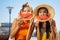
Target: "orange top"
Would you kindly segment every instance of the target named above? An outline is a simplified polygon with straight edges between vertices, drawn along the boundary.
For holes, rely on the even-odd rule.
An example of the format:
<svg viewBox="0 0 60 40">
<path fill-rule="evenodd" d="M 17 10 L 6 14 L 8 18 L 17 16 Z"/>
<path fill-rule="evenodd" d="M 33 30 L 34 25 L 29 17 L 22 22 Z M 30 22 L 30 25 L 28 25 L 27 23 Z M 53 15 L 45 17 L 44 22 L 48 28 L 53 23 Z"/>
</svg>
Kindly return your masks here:
<svg viewBox="0 0 60 40">
<path fill-rule="evenodd" d="M 17 33 L 16 35 L 16 39 L 19 40 L 26 40 L 26 37 L 28 30 L 30 22 L 29 20 L 25 20 L 20 26 L 20 28 Z"/>
</svg>

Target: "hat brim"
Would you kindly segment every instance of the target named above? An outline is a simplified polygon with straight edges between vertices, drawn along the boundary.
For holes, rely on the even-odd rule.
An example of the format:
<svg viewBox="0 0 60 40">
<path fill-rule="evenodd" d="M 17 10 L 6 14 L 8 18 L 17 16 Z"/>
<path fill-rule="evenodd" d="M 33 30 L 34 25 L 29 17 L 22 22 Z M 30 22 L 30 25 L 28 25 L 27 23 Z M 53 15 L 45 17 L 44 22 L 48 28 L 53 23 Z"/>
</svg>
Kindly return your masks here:
<svg viewBox="0 0 60 40">
<path fill-rule="evenodd" d="M 40 5 L 37 5 L 39 6 L 35 7 L 34 11 L 33 11 L 35 15 L 35 17 L 37 20 L 42 22 L 47 21 L 53 18 L 55 14 L 54 10 L 51 6 L 44 4 Z M 42 7 L 44 7 L 48 9 L 48 12 L 52 15 L 46 20 L 39 20 L 36 18 L 38 9 Z"/>
</svg>

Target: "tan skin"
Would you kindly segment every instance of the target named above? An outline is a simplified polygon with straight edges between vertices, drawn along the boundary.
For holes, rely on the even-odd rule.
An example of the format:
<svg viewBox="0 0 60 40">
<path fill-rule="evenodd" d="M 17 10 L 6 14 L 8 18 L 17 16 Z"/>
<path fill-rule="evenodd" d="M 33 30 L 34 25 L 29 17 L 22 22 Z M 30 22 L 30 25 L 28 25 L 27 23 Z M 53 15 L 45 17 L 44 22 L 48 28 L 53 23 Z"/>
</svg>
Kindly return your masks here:
<svg viewBox="0 0 60 40">
<path fill-rule="evenodd" d="M 20 28 L 19 25 L 23 22 L 22 18 L 17 17 L 19 18 L 18 19 L 14 19 L 10 32 L 10 38 L 16 37 L 15 36 L 15 35 L 19 29 Z M 32 13 L 32 9 L 30 7 L 26 7 L 23 9 L 24 10 L 20 12 L 22 13 Z M 28 38 L 29 31 L 32 26 L 33 20 L 34 19 L 30 20 L 30 23 L 28 33 L 26 39 L 27 40 Z M 24 20 L 24 22 L 25 22 L 25 21 Z M 31 30 L 32 30 L 32 29 L 31 28 Z"/>
<path fill-rule="evenodd" d="M 43 16 L 47 14 L 45 10 L 46 9 L 42 9 L 39 11 L 39 15 L 37 16 Z"/>
<path fill-rule="evenodd" d="M 51 30 L 53 34 L 53 30 L 56 33 L 56 36 L 57 36 L 57 29 L 56 29 L 55 21 L 53 19 L 49 20 L 51 26 L 53 26 L 51 27 Z M 39 24 L 39 21 L 36 21 L 34 24 L 36 28 L 37 31 L 37 40 L 40 40 L 40 31 L 39 31 L 39 25 L 38 24 Z M 45 9 L 43 9 L 39 11 L 39 17 L 40 15 L 46 15 Z M 45 22 L 43 22 L 43 28 L 42 29 L 46 30 L 46 23 Z M 30 28 L 29 33 L 32 33 L 34 28 L 34 27 Z M 51 37 L 50 40 L 55 40 L 54 38 L 52 38 L 52 36 L 54 36 L 54 35 L 50 36 Z M 29 34 L 29 36 L 28 37 L 31 36 L 31 34 Z M 32 29 L 32 31 L 30 31 Z M 56 39 L 58 39 L 56 38 Z M 52 23 L 53 22 L 53 23 Z M 52 28 L 53 27 L 53 28 Z M 29 40 L 30 40 L 30 39 Z"/>
</svg>

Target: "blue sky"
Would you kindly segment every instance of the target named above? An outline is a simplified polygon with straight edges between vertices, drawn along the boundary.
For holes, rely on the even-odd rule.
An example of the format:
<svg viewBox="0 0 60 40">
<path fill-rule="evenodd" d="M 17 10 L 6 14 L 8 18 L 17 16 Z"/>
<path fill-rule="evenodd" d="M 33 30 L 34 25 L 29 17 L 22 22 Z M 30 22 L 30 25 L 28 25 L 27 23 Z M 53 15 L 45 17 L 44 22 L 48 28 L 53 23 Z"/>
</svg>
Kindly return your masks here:
<svg viewBox="0 0 60 40">
<path fill-rule="evenodd" d="M 19 17 L 17 16 L 19 11 L 20 11 L 21 8 L 24 3 L 28 2 L 29 4 L 33 9 L 37 6 L 41 4 L 47 4 L 51 6 L 55 9 L 55 13 L 54 20 L 56 21 L 56 25 L 59 32 L 60 30 L 60 17 L 59 19 L 60 15 L 60 4 L 59 6 L 60 0 L 0 0 L 0 23 L 5 22 L 9 22 L 9 13 L 7 8 L 6 7 L 10 6 L 14 7 L 12 10 L 11 18 L 11 22 L 13 22 L 14 18 L 15 18 Z"/>
</svg>

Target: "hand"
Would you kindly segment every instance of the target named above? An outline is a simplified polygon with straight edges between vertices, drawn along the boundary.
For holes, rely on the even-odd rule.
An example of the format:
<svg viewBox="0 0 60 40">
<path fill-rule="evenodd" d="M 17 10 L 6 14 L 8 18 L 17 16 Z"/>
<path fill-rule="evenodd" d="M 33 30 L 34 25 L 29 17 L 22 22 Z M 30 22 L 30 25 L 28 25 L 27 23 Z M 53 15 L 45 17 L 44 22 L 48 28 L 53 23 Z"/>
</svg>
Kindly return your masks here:
<svg viewBox="0 0 60 40">
<path fill-rule="evenodd" d="M 39 23 L 38 20 L 35 24 L 36 27 L 39 27 Z"/>
<path fill-rule="evenodd" d="M 22 18 L 21 18 L 17 20 L 17 25 L 20 26 L 23 22 Z"/>
<path fill-rule="evenodd" d="M 30 22 L 34 22 L 34 18 L 33 17 L 30 21 Z"/>
</svg>

